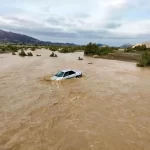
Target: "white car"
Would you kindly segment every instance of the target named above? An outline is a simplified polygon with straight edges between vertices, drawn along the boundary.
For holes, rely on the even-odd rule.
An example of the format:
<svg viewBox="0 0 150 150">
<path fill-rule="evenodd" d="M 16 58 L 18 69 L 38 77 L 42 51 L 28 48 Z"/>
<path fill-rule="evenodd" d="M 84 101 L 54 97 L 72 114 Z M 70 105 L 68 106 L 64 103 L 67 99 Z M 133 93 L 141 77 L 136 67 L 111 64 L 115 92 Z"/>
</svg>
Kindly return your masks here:
<svg viewBox="0 0 150 150">
<path fill-rule="evenodd" d="M 72 69 L 68 69 L 60 71 L 59 71 L 56 75 L 51 78 L 51 80 L 60 80 L 74 78 L 82 77 L 82 73 L 80 71 L 70 70 Z"/>
</svg>

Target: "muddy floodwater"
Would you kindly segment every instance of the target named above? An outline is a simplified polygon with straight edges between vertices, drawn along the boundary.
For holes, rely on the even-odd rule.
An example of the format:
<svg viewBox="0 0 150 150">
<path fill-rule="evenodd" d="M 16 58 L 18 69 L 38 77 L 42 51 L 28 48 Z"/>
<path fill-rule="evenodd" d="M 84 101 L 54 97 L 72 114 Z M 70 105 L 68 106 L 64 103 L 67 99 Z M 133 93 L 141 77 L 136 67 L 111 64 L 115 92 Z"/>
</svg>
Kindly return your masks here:
<svg viewBox="0 0 150 150">
<path fill-rule="evenodd" d="M 58 54 L 58 58 L 50 58 L 49 56 L 51 52 L 47 50 L 38 50 L 32 53 L 35 54 L 41 54 L 41 57 L 27 57 L 23 58 L 9 54 L 1 54 L 0 57 L 0 150 L 149 150 L 150 148 L 150 69 L 146 68 L 137 68 L 135 63 L 101 59 L 96 59 L 88 57 L 84 57 L 82 52 L 66 54 Z M 67 80 L 60 82 L 55 82 L 50 80 L 50 77 L 58 71 L 67 68 L 79 70 L 83 72 L 83 78 Z M 83 62 L 77 60 L 79 56 L 84 58 Z M 91 62 L 94 64 L 87 64 Z"/>
</svg>

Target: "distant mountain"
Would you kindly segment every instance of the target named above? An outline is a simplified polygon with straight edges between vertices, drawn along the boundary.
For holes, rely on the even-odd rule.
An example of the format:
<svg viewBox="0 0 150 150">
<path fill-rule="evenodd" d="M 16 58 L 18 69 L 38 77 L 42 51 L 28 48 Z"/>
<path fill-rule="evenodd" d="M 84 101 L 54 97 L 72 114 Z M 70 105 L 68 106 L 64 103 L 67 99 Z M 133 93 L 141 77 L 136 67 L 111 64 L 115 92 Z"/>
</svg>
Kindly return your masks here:
<svg viewBox="0 0 150 150">
<path fill-rule="evenodd" d="M 35 44 L 44 45 L 51 45 L 54 46 L 52 45 L 59 46 L 78 46 L 76 44 L 72 43 L 62 43 L 54 42 L 44 41 L 40 41 Z"/>
<path fill-rule="evenodd" d="M 100 47 L 104 47 L 108 45 L 98 43 L 97 45 Z"/>
<path fill-rule="evenodd" d="M 75 46 L 75 44 L 71 43 L 54 43 L 47 41 L 41 41 L 32 37 L 25 35 L 11 32 L 3 31 L 5 30 L 0 30 L 0 42 L 3 43 L 9 43 L 24 44 L 32 44 L 47 45 L 55 45 L 70 46 Z"/>
<path fill-rule="evenodd" d="M 128 48 L 133 46 L 130 44 L 125 44 L 119 47 L 122 48 Z"/>
<path fill-rule="evenodd" d="M 101 47 L 102 46 L 104 45 L 102 44 L 96 44 Z"/>
<path fill-rule="evenodd" d="M 40 41 L 36 39 L 29 36 L 16 33 L 4 31 L 2 30 L 0 30 L 0 42 L 4 42 L 17 43 L 35 43 Z"/>
</svg>

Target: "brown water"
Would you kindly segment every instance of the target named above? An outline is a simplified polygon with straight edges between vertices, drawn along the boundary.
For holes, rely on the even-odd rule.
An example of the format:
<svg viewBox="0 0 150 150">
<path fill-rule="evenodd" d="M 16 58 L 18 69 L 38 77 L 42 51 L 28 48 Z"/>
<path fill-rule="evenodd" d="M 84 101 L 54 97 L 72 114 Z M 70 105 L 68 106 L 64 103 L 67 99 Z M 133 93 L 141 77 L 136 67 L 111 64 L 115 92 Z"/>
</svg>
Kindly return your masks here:
<svg viewBox="0 0 150 150">
<path fill-rule="evenodd" d="M 149 150 L 150 148 L 150 69 L 145 69 L 137 68 L 135 63 L 107 60 L 102 59 L 84 58 L 83 62 L 76 59 L 84 53 L 64 54 L 58 54 L 59 58 L 50 58 L 49 56 L 50 52 L 45 50 L 39 50 L 33 53 L 41 54 L 41 57 L 27 57 L 23 58 L 9 54 L 4 54 L 0 55 L 0 150 Z M 85 76 L 83 78 L 67 80 L 62 82 L 55 82 L 50 81 L 50 77 L 58 71 L 67 68 L 71 68 L 81 70 Z M 93 62 L 93 64 L 88 64 L 89 62 Z"/>
</svg>

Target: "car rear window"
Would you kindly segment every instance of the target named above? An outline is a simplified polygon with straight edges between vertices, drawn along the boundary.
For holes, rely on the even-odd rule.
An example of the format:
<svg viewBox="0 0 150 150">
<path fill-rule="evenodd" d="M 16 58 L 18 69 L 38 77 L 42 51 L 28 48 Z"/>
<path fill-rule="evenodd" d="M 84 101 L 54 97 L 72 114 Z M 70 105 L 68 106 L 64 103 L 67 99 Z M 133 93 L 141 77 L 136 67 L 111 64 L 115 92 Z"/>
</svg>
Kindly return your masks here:
<svg viewBox="0 0 150 150">
<path fill-rule="evenodd" d="M 69 75 L 72 75 L 76 73 L 73 71 L 69 71 Z"/>
<path fill-rule="evenodd" d="M 59 72 L 54 76 L 59 77 L 63 77 L 64 73 L 64 72 L 61 71 Z"/>
</svg>

